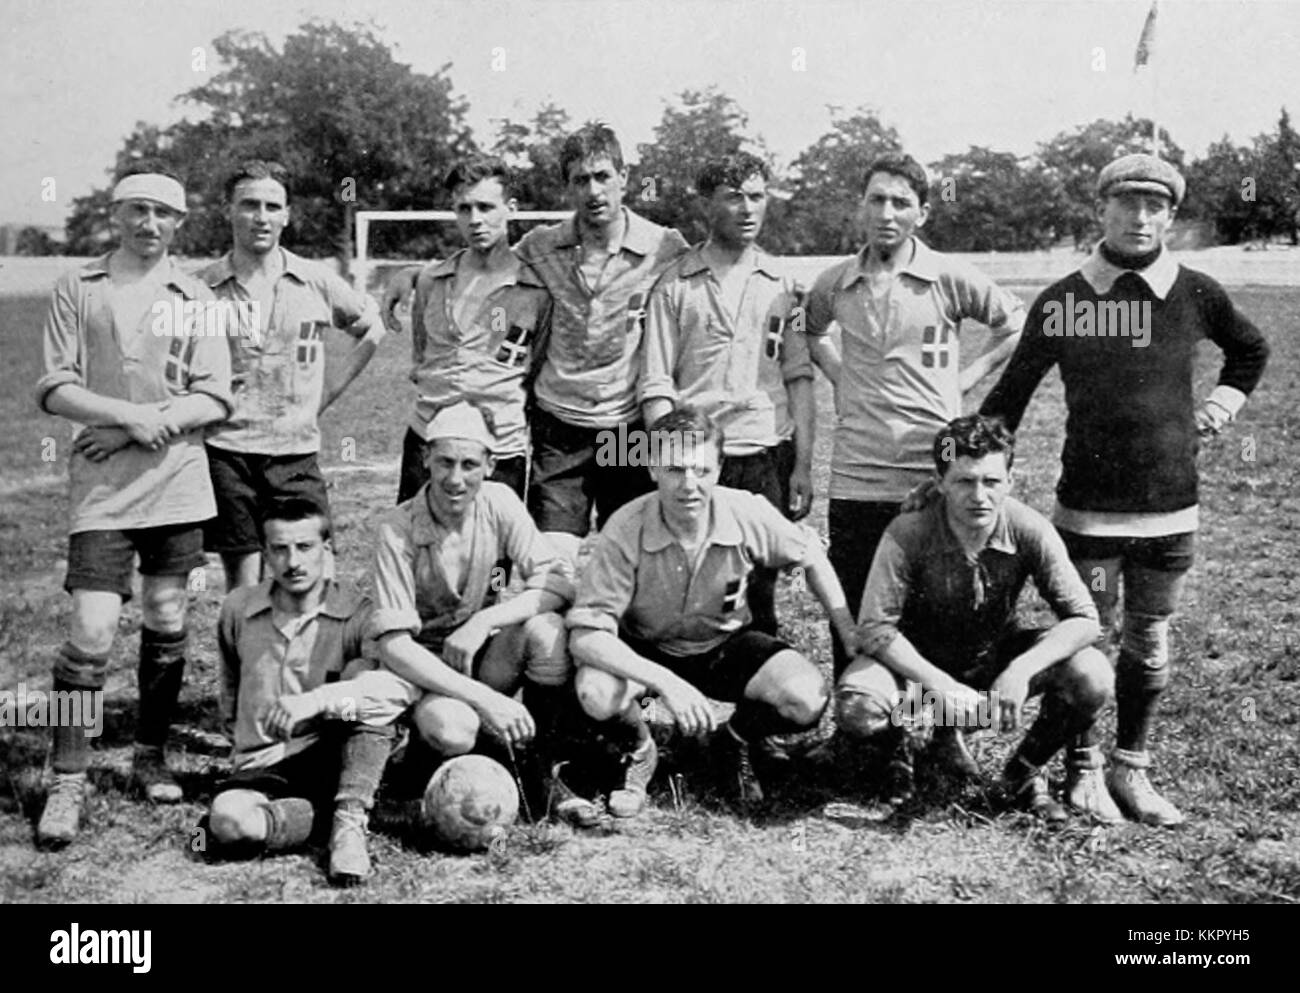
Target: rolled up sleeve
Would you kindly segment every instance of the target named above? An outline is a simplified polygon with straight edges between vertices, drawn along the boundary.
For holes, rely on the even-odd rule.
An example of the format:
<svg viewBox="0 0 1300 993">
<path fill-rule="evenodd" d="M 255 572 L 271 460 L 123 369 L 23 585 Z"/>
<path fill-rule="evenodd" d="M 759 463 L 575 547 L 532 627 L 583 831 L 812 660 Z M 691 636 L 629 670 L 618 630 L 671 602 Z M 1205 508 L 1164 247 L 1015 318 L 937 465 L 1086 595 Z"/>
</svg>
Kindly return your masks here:
<svg viewBox="0 0 1300 993">
<path fill-rule="evenodd" d="M 660 281 L 651 293 L 642 353 L 642 370 L 639 382 L 639 400 L 660 399 L 676 400 L 677 392 L 673 377 L 677 354 L 680 331 L 676 304 L 670 289 L 676 279 Z"/>
<path fill-rule="evenodd" d="M 59 280 L 54 289 L 43 327 L 44 373 L 36 383 L 35 398 L 41 410 L 48 412 L 46 401 L 49 394 L 59 386 L 68 384 L 85 385 L 85 379 L 77 299 L 77 276 L 69 273 Z"/>
<path fill-rule="evenodd" d="M 796 302 L 783 331 L 781 366 L 783 381 L 787 383 L 795 380 L 813 378 L 813 366 L 810 352 L 805 335 L 799 331 L 798 310 L 800 304 Z M 799 301 L 803 297 L 796 291 L 791 292 L 792 299 Z"/>
<path fill-rule="evenodd" d="M 232 373 L 231 350 L 227 340 L 222 337 L 196 337 L 186 385 L 190 394 L 205 394 L 220 402 L 228 416 L 234 409 L 232 386 Z"/>
<path fill-rule="evenodd" d="M 617 635 L 621 621 L 631 605 L 635 591 L 636 564 L 626 543 L 607 530 L 599 536 L 583 574 L 576 601 L 566 616 L 566 625 L 571 631 L 584 629 L 605 631 Z"/>
<path fill-rule="evenodd" d="M 366 632 L 369 637 L 377 639 L 389 634 L 404 631 L 414 636 L 419 634 L 422 626 L 416 603 L 414 564 L 416 549 L 412 543 L 409 530 L 403 527 L 403 521 L 396 515 L 402 513 L 400 508 L 395 513 L 385 517 L 379 524 L 371 578 L 371 590 L 374 606 Z"/>
<path fill-rule="evenodd" d="M 858 618 L 862 652 L 873 656 L 894 641 L 901 632 L 899 626 L 910 589 L 910 570 L 905 551 L 893 535 L 886 531 L 875 553 L 862 598 Z"/>
<path fill-rule="evenodd" d="M 559 554 L 552 544 L 539 530 L 521 501 L 510 490 L 502 490 L 503 497 L 495 507 L 503 534 L 506 554 L 518 567 L 526 589 L 547 591 L 561 597 L 566 605 L 572 602 L 575 594 L 573 568 L 567 558 Z"/>
<path fill-rule="evenodd" d="M 805 562 L 811 544 L 821 541 L 809 526 L 789 521 L 763 497 L 745 492 L 742 496 L 745 518 L 742 525 L 755 562 L 770 569 L 783 569 Z"/>
</svg>

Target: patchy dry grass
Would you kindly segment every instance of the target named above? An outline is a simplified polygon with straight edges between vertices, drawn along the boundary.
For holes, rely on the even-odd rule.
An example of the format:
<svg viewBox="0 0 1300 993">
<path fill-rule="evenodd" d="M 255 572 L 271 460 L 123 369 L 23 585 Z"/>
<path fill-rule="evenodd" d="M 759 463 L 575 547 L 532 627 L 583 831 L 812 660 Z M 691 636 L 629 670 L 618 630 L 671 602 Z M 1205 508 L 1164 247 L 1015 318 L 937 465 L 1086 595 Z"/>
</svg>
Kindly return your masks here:
<svg viewBox="0 0 1300 993">
<path fill-rule="evenodd" d="M 1190 816 L 1187 828 L 1167 833 L 1128 825 L 1108 830 L 1077 823 L 1051 833 L 1020 815 L 1005 813 L 982 791 L 923 779 L 924 799 L 887 820 L 854 829 L 819 816 L 827 800 L 871 800 L 871 766 L 831 770 L 802 759 L 774 790 L 775 801 L 764 818 L 745 820 L 720 799 L 707 771 L 682 748 L 665 763 L 664 774 L 681 773 L 685 799 L 676 805 L 661 775 L 648 816 L 606 834 L 575 836 L 566 829 L 517 827 L 494 852 L 465 858 L 431 853 L 412 834 L 408 812 L 396 801 L 382 804 L 372 844 L 378 872 L 364 891 L 336 892 L 323 882 L 320 851 L 240 864 L 208 864 L 190 852 L 193 828 L 224 765 L 184 728 L 216 729 L 214 630 L 223 578 L 214 563 L 192 605 L 193 651 L 176 744 L 184 770 L 187 802 L 174 809 L 150 809 L 130 799 L 125 786 L 134 713 L 138 609 L 128 605 L 111 661 L 106 732 L 98 744 L 89 827 L 79 842 L 61 854 L 35 852 L 31 832 L 44 798 L 45 738 L 26 730 L 0 730 L 0 901 L 303 901 L 884 902 L 1295 901 L 1300 898 L 1300 733 L 1300 633 L 1297 621 L 1300 422 L 1293 400 L 1300 377 L 1300 290 L 1238 289 L 1233 297 L 1270 335 L 1275 355 L 1264 384 L 1232 431 L 1202 453 L 1204 523 L 1199 557 L 1175 631 L 1176 670 L 1156 734 L 1157 781 Z M 43 298 L 0 299 L 1 413 L 8 430 L 0 452 L 0 687 L 48 686 L 50 657 L 64 637 L 69 601 L 63 592 L 66 425 L 34 411 L 29 390 L 39 373 L 39 328 Z M 390 340 L 355 389 L 327 416 L 322 461 L 329 475 L 343 570 L 354 574 L 364 566 L 372 517 L 393 501 L 408 387 L 408 341 Z M 1055 376 L 1039 391 L 1021 432 L 1018 495 L 1036 507 L 1049 507 L 1065 413 Z M 781 602 L 790 635 L 816 659 L 829 659 L 828 637 L 813 602 L 784 588 Z M 973 740 L 978 758 L 994 774 L 1011 744 L 982 733 Z M 816 463 L 819 492 L 825 493 L 830 423 L 823 415 Z M 1201 394 L 1213 383 L 1218 353 L 1207 347 L 1198 371 Z M 821 499 L 813 523 L 825 530 L 825 499 Z"/>
</svg>

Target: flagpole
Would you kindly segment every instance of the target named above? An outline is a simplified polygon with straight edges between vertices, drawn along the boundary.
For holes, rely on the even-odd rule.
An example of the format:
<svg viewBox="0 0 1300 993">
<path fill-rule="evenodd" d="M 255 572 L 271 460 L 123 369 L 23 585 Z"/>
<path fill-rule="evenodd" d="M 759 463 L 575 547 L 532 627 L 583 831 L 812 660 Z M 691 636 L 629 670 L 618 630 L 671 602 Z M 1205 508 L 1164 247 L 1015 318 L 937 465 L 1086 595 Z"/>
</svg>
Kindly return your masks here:
<svg viewBox="0 0 1300 993">
<path fill-rule="evenodd" d="M 1140 69 L 1147 69 L 1151 75 L 1151 129 L 1150 142 L 1152 155 L 1160 157 L 1158 86 L 1158 75 L 1153 61 L 1158 13 L 1158 0 L 1152 0 L 1138 43 L 1134 59 L 1134 76 L 1138 77 Z"/>
</svg>

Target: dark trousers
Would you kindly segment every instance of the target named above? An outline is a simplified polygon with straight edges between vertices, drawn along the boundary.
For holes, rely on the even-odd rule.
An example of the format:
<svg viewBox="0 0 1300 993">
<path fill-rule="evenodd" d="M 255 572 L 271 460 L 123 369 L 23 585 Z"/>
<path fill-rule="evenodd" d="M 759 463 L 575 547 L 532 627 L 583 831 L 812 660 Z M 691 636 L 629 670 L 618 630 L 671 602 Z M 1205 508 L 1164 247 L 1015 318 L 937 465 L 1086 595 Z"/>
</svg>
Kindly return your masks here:
<svg viewBox="0 0 1300 993">
<path fill-rule="evenodd" d="M 790 476 L 794 466 L 795 450 L 793 440 L 788 440 L 751 455 L 723 457 L 718 484 L 763 496 L 785 516 L 789 517 Z M 747 595 L 754 629 L 775 637 L 778 629 L 775 605 L 776 569 L 756 568 L 750 578 Z"/>
<path fill-rule="evenodd" d="M 883 533 L 899 511 L 900 503 L 831 499 L 828 510 L 829 560 L 843 588 L 851 615 L 857 620 L 870 567 Z M 831 631 L 834 675 L 837 681 L 850 661 L 832 625 Z"/>
</svg>

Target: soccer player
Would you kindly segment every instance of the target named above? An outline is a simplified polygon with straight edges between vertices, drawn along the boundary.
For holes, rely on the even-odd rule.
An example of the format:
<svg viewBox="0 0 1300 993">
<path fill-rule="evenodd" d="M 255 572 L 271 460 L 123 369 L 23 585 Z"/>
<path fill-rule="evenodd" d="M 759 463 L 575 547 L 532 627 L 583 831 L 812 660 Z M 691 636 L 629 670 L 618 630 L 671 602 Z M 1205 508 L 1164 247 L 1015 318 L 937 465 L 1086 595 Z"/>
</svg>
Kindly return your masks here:
<svg viewBox="0 0 1300 993">
<path fill-rule="evenodd" d="M 599 464 L 600 434 L 626 423 L 629 436 L 644 429 L 638 412 L 637 393 L 646 306 L 653 282 L 687 246 L 678 232 L 650 223 L 622 205 L 629 174 L 615 132 L 601 124 L 589 124 L 567 137 L 561 152 L 560 166 L 574 213 L 570 220 L 530 230 L 515 249 L 538 273 L 554 299 L 552 329 L 534 387 L 535 408 L 532 413 L 533 472 L 528 501 L 533 518 L 561 552 L 574 561 L 582 539 L 589 531 L 593 504 L 600 528 L 614 510 L 652 487 L 644 465 Z"/>
<path fill-rule="evenodd" d="M 810 292 L 806 326 L 812 358 L 835 386 L 838 419 L 833 444 L 828 516 L 829 556 L 851 605 L 858 607 L 876 545 L 911 488 L 930 479 L 930 446 L 937 430 L 962 413 L 962 396 L 1013 352 L 1023 320 L 1021 303 L 974 269 L 931 249 L 917 236 L 929 215 L 929 185 L 924 168 L 908 155 L 892 154 L 875 160 L 867 169 L 861 215 L 867 241 L 861 252 L 822 272 Z M 966 318 L 988 325 L 992 334 L 985 349 L 961 369 L 960 335 Z M 841 673 L 850 658 L 835 641 L 834 671 Z M 842 329 L 842 359 L 828 333 L 832 321 Z"/>
<path fill-rule="evenodd" d="M 138 554 L 142 579 L 142 625 L 138 675 L 139 709 L 133 765 L 136 784 L 155 802 L 179 802 L 182 792 L 166 766 L 163 749 L 181 685 L 188 634 L 186 630 L 187 575 L 204 565 L 201 523 L 215 512 L 201 429 L 228 416 L 231 407 L 229 352 L 220 338 L 189 334 L 189 320 L 174 317 L 211 302 L 213 296 L 203 283 L 185 274 L 167 253 L 187 210 L 182 184 L 171 175 L 146 171 L 124 176 L 112 192 L 112 219 L 119 244 L 111 253 L 59 278 L 44 325 L 44 372 L 35 389 L 40 408 L 73 421 L 78 430 L 70 462 L 70 530 L 66 588 L 72 596 L 71 630 L 54 663 L 54 691 L 101 692 L 123 602 L 132 596 L 133 563 Z M 82 727 L 55 727 L 53 752 L 54 782 L 37 829 L 37 842 L 52 846 L 70 843 L 81 826 L 90 746 Z"/>
<path fill-rule="evenodd" d="M 1234 418 L 1261 377 L 1270 351 L 1263 337 L 1212 278 L 1174 262 L 1162 242 L 1185 192 L 1185 180 L 1172 165 L 1154 156 L 1138 154 L 1118 158 L 1099 173 L 1097 191 L 1103 240 L 1081 268 L 1041 292 L 1030 311 L 1023 340 L 981 410 L 1017 426 L 1037 385 L 1052 366 L 1059 366 L 1068 411 L 1054 521 L 1100 612 L 1102 634 L 1109 639 L 1119 619 L 1121 576 L 1124 600 L 1116 666 L 1117 736 L 1109 782 L 1110 794 L 1129 818 L 1153 825 L 1174 826 L 1185 820 L 1180 810 L 1151 786 L 1149 736 L 1159 696 L 1170 681 L 1169 625 L 1193 559 L 1198 522 L 1197 438 L 1215 435 Z M 1200 339 L 1209 339 L 1226 355 L 1215 387 L 1199 405 L 1193 398 L 1193 355 Z M 1071 751 L 1071 763 L 1100 767 L 1102 759 L 1094 737 L 1081 737 Z"/>
<path fill-rule="evenodd" d="M 424 429 L 437 410 L 464 399 L 489 412 L 497 439 L 492 480 L 508 485 L 523 499 L 527 468 L 526 391 L 549 329 L 551 297 L 536 275 L 510 250 L 507 221 L 516 208 L 510 173 L 500 159 L 476 155 L 454 165 L 443 182 L 451 196 L 458 229 L 467 246 L 444 261 L 432 263 L 418 277 L 412 318 L 413 378 L 419 391 L 404 440 L 398 502 L 409 501 L 426 482 Z"/>
<path fill-rule="evenodd" d="M 1020 726 L 1022 706 L 1030 696 L 1044 695 L 1040 714 L 1005 767 L 1002 783 L 1019 806 L 1048 821 L 1064 821 L 1067 811 L 1050 795 L 1044 765 L 1077 733 L 1084 733 L 1111 699 L 1114 678 L 1104 655 L 1091 646 L 1098 633 L 1097 611 L 1049 521 L 1009 496 L 1015 439 L 999 422 L 971 415 L 951 421 L 932 441 L 939 496 L 922 510 L 901 515 L 887 526 L 871 566 L 859 618 L 860 654 L 842 674 L 836 690 L 836 725 L 855 738 L 884 734 L 902 721 L 894 717 L 906 691 L 935 694 L 942 702 L 935 744 L 940 755 L 961 773 L 979 775 L 965 744 L 963 728 L 981 723 L 1013 731 Z M 1067 792 L 1072 805 L 1105 821 L 1111 805 L 1099 770 L 1073 769 Z M 1030 577 L 1058 620 L 1044 629 L 1018 629 L 1014 623 L 1018 596 Z M 893 755 L 887 787 L 890 801 L 899 804 L 913 795 L 914 784 L 910 749 Z"/>
<path fill-rule="evenodd" d="M 478 408 L 464 402 L 439 410 L 424 429 L 429 482 L 411 499 L 380 517 L 371 577 L 376 607 L 370 632 L 378 641 L 381 661 L 411 685 L 414 725 L 424 742 L 443 757 L 472 751 L 485 728 L 511 749 L 530 743 L 540 731 L 544 748 L 572 691 L 565 632 L 559 611 L 572 600 L 572 567 L 541 534 L 511 487 L 492 481 L 494 438 Z M 555 810 L 563 816 L 594 821 L 594 811 L 581 798 L 561 796 Z M 498 598 L 507 583 L 502 559 L 518 569 L 525 589 L 509 601 Z M 522 685 L 524 703 L 513 698 Z"/>
<path fill-rule="evenodd" d="M 261 524 L 269 579 L 234 591 L 223 602 L 218 631 L 224 716 L 233 727 L 234 773 L 218 787 L 207 823 L 215 841 L 229 850 L 281 852 L 303 845 L 332 809 L 328 878 L 338 886 L 363 882 L 371 871 L 366 839 L 367 820 L 392 744 L 393 720 L 408 700 L 403 685 L 364 654 L 365 632 L 371 618 L 371 604 L 330 579 L 330 521 L 323 508 L 302 496 L 272 501 Z"/>
<path fill-rule="evenodd" d="M 605 738 L 621 742 L 625 758 L 624 781 L 608 796 L 611 815 L 630 818 L 641 811 L 657 762 L 657 749 L 642 713 L 641 698 L 655 695 L 667 706 L 681 732 L 695 736 L 716 728 L 711 699 L 738 704 L 718 737 L 734 767 L 736 795 L 745 807 L 763 801 L 763 789 L 751 763 L 750 745 L 765 736 L 806 730 L 816 725 L 828 703 L 825 682 L 818 667 L 787 643 L 753 628 L 745 591 L 755 567 L 804 568 L 809 584 L 847 645 L 857 640 L 847 603 L 816 535 L 808 527 L 790 522 L 763 497 L 718 485 L 724 441 L 722 429 L 686 404 L 660 419 L 652 428 L 655 490 L 617 510 L 597 539 L 574 605 L 567 616 L 578 696 L 587 715 L 605 724 Z"/>
<path fill-rule="evenodd" d="M 280 246 L 281 235 L 290 220 L 289 175 L 281 164 L 254 159 L 238 166 L 224 184 L 233 238 L 232 251 L 199 273 L 219 298 L 240 308 L 240 334 L 229 334 L 236 408 L 228 421 L 209 432 L 206 442 L 218 514 L 206 527 L 206 548 L 221 554 L 228 590 L 258 583 L 261 573 L 259 520 L 268 501 L 296 495 L 315 501 L 328 512 L 326 485 L 317 461 L 320 444 L 319 416 L 367 365 L 385 332 L 375 302 L 321 264 L 304 259 Z M 339 370 L 327 378 L 323 331 L 332 326 L 357 339 Z"/>
<path fill-rule="evenodd" d="M 801 294 L 770 256 L 756 245 L 766 211 L 769 170 L 761 158 L 742 152 L 709 162 L 697 178 L 697 192 L 703 200 L 710 225 L 710 239 L 687 252 L 665 271 L 650 296 L 640 387 L 644 422 L 652 425 L 678 403 L 690 404 L 724 428 L 725 442 L 719 484 L 760 494 L 794 521 L 807 515 L 812 503 L 811 468 L 815 423 L 811 365 L 805 337 L 795 329 L 803 303 Z M 749 592 L 755 627 L 775 636 L 777 628 L 774 604 L 775 572 L 765 572 L 755 577 Z"/>
</svg>

